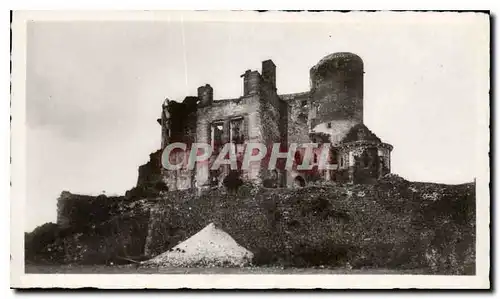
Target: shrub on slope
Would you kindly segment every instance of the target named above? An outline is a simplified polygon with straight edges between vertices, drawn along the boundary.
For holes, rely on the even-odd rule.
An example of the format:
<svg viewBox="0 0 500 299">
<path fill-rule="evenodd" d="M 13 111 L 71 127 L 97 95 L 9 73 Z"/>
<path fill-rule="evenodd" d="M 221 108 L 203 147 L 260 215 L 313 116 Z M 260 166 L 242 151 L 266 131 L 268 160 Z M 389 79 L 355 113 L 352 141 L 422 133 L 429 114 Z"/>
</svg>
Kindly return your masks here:
<svg viewBox="0 0 500 299">
<path fill-rule="evenodd" d="M 473 185 L 454 186 L 405 182 L 382 183 L 375 185 L 341 185 L 315 186 L 299 189 L 246 189 L 242 187 L 236 194 L 228 194 L 220 190 L 213 190 L 198 197 L 188 192 L 178 194 L 158 202 L 152 210 L 147 249 L 153 255 L 166 251 L 198 231 L 210 222 L 214 222 L 228 233 L 240 244 L 255 254 L 254 264 L 279 264 L 287 266 L 344 266 L 348 264 L 356 268 L 371 267 L 396 268 L 425 268 L 434 273 L 446 273 L 455 272 L 472 274 L 474 268 L 475 208 Z"/>
</svg>

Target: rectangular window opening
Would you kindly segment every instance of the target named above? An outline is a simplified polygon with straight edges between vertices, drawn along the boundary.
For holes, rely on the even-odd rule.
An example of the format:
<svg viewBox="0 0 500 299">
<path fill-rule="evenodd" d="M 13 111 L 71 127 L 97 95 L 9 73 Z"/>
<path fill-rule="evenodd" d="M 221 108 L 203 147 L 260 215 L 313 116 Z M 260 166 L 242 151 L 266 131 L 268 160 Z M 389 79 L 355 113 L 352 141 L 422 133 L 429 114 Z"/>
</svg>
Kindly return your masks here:
<svg viewBox="0 0 500 299">
<path fill-rule="evenodd" d="M 230 142 L 231 142 L 235 144 L 243 144 L 245 139 L 244 129 L 243 122 L 244 121 L 243 117 L 237 117 L 239 118 L 232 119 L 230 122 Z"/>
<path fill-rule="evenodd" d="M 219 150 L 223 145 L 222 144 L 223 135 L 224 131 L 224 123 L 221 121 L 217 122 L 212 123 L 211 130 L 211 145 L 214 152 Z"/>
</svg>

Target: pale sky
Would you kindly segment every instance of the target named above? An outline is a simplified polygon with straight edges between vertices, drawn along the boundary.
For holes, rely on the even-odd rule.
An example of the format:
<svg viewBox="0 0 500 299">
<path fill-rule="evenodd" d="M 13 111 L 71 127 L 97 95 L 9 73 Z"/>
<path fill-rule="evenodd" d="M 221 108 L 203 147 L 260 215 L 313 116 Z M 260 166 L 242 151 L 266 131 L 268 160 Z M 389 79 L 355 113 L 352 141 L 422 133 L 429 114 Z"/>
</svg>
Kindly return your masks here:
<svg viewBox="0 0 500 299">
<path fill-rule="evenodd" d="M 488 102 L 489 70 L 488 17 L 475 18 L 470 14 L 456 14 L 443 18 L 385 18 L 374 15 L 361 22 L 272 22 L 141 22 L 137 21 L 117 22 L 30 22 L 27 27 L 27 76 L 26 80 L 27 132 L 27 199 L 26 230 L 56 219 L 56 200 L 62 190 L 88 194 L 122 194 L 136 184 L 138 166 L 149 160 L 149 154 L 160 147 L 160 127 L 156 121 L 160 115 L 161 104 L 166 97 L 180 102 L 186 95 L 196 95 L 196 88 L 207 83 L 214 87 L 214 99 L 239 97 L 242 92 L 241 74 L 248 69 L 260 69 L 262 60 L 272 59 L 277 67 L 277 87 L 279 93 L 303 92 L 309 90 L 309 69 L 326 55 L 336 52 L 352 52 L 358 54 L 365 62 L 364 119 L 368 127 L 384 141 L 393 145 L 392 171 L 410 180 L 455 183 L 472 181 L 475 176 L 476 139 L 478 127 L 477 102 Z"/>
</svg>

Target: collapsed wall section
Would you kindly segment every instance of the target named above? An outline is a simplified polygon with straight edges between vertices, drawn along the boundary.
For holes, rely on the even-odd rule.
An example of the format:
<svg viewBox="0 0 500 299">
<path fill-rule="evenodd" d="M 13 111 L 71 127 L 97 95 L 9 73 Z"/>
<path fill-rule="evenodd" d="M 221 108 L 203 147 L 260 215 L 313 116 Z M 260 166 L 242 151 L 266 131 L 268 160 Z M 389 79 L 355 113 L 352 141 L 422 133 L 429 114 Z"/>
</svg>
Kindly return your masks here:
<svg viewBox="0 0 500 299">
<path fill-rule="evenodd" d="M 163 107 L 161 123 L 163 132 L 162 140 L 162 150 L 169 144 L 177 142 L 185 143 L 189 148 L 193 142 L 196 142 L 197 134 L 197 110 L 198 104 L 209 105 L 211 100 L 213 90 L 208 85 L 203 88 L 199 88 L 199 92 L 201 97 L 201 102 L 199 97 L 187 97 L 180 103 L 172 101 L 168 101 Z M 175 171 L 165 169 L 161 164 L 162 154 L 160 152 L 160 163 L 159 168 L 161 172 L 162 181 L 167 185 L 168 190 L 175 190 L 191 188 L 194 183 L 194 176 L 193 172 L 183 168 Z M 169 158 L 169 163 L 176 164 L 185 160 L 185 153 L 176 150 Z"/>
<path fill-rule="evenodd" d="M 311 125 L 311 107 L 310 92 L 301 92 L 303 93 L 285 94 L 279 96 L 287 105 L 288 110 L 287 117 L 287 129 L 286 134 L 289 143 L 305 143 L 310 142 L 309 134 Z"/>
<path fill-rule="evenodd" d="M 87 227 L 92 224 L 99 223 L 109 220 L 114 215 L 118 215 L 120 212 L 120 204 L 123 200 L 123 197 L 109 197 L 104 195 L 92 196 L 88 195 L 74 194 L 67 191 L 63 191 L 57 200 L 57 224 L 63 227 Z"/>
</svg>

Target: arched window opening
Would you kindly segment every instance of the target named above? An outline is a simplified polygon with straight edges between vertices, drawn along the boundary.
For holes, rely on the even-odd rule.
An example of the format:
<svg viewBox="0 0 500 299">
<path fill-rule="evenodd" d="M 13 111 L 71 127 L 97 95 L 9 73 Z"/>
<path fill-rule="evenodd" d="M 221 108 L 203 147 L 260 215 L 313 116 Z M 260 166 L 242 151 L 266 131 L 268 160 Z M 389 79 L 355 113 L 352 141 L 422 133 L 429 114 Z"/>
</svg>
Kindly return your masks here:
<svg viewBox="0 0 500 299">
<path fill-rule="evenodd" d="M 305 187 L 305 181 L 303 177 L 299 176 L 297 176 L 294 180 L 294 187 L 299 188 Z"/>
</svg>

